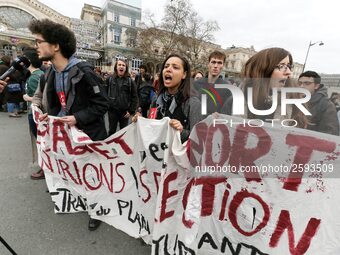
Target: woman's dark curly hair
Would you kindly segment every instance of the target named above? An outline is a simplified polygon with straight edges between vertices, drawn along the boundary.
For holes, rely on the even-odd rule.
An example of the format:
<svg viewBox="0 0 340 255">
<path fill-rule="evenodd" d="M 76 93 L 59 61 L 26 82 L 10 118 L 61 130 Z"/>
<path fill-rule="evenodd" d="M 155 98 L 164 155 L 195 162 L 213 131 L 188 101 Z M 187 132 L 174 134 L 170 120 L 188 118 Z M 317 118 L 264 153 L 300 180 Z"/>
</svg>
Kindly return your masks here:
<svg viewBox="0 0 340 255">
<path fill-rule="evenodd" d="M 76 39 L 74 33 L 70 29 L 63 25 L 52 21 L 48 19 L 43 19 L 41 20 L 32 20 L 28 27 L 32 34 L 41 34 L 45 41 L 51 44 L 59 44 L 60 49 L 62 55 L 66 58 L 70 58 L 76 51 Z"/>
</svg>

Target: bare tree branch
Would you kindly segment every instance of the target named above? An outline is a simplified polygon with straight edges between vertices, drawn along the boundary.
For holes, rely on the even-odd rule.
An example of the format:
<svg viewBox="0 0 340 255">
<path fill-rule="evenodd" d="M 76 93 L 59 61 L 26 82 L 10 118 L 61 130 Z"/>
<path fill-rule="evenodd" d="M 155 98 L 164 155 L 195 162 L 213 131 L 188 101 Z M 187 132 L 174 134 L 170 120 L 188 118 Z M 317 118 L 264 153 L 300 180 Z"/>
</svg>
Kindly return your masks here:
<svg viewBox="0 0 340 255">
<path fill-rule="evenodd" d="M 207 53 L 205 51 L 206 46 L 214 41 L 213 33 L 219 30 L 219 27 L 217 21 L 204 21 L 192 7 L 189 0 L 173 0 L 165 6 L 165 13 L 160 24 L 157 24 L 154 20 L 154 16 L 151 14 L 144 15 L 145 19 L 138 34 L 137 47 L 140 54 L 143 59 L 154 60 L 164 59 L 164 57 L 172 52 L 177 52 L 188 58 L 191 63 L 193 69 L 204 65 L 206 60 Z"/>
</svg>

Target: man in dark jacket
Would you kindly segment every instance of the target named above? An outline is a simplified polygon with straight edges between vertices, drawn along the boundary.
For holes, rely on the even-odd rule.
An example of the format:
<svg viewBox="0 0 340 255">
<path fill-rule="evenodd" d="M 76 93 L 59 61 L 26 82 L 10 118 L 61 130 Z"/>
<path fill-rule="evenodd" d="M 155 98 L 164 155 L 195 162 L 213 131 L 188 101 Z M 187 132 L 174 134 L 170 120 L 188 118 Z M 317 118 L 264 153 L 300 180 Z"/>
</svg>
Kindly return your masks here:
<svg viewBox="0 0 340 255">
<path fill-rule="evenodd" d="M 311 98 L 309 102 L 309 109 L 312 115 L 309 119 L 308 129 L 316 131 L 335 135 L 339 135 L 339 125 L 335 105 L 330 101 L 328 97 L 327 90 L 321 82 L 321 78 L 316 72 L 312 71 L 306 71 L 299 76 L 298 82 L 300 86 L 310 91 L 311 95 Z"/>
<path fill-rule="evenodd" d="M 147 74 L 147 66 L 143 64 L 139 66 L 139 73 L 136 75 L 134 80 L 137 87 L 137 91 L 139 88 L 139 87 L 143 81 L 143 77 L 145 74 L 146 72 Z"/>
<path fill-rule="evenodd" d="M 230 84 L 230 82 L 221 78 L 221 72 L 223 68 L 225 62 L 226 56 L 223 52 L 218 51 L 214 51 L 209 55 L 208 62 L 208 73 L 207 77 L 199 79 L 194 82 L 194 86 L 195 90 L 199 93 L 201 99 L 201 103 L 204 105 L 205 101 L 202 97 L 203 93 L 207 97 L 206 102 L 207 110 L 206 114 L 208 115 L 215 112 L 219 112 L 224 104 L 231 94 L 229 90 L 223 89 L 215 88 L 215 84 Z M 205 115 L 205 113 L 202 114 Z"/>
<path fill-rule="evenodd" d="M 61 121 L 71 126 L 77 126 L 78 129 L 82 130 L 93 140 L 104 140 L 107 136 L 104 121 L 104 115 L 108 109 L 108 98 L 101 83 L 101 79 L 95 74 L 92 68 L 80 68 L 81 61 L 72 56 L 76 50 L 76 41 L 74 33 L 65 26 L 51 21 L 47 19 L 42 20 L 34 20 L 29 24 L 29 28 L 35 38 L 35 44 L 39 57 L 42 61 L 49 60 L 52 62 L 52 66 L 47 70 L 45 82 L 40 83 L 31 103 L 41 108 L 44 113 L 38 117 L 40 121 L 47 119 L 49 115 L 61 117 Z M 88 226 L 90 230 L 95 230 L 100 224 L 99 220 L 90 219 Z"/>
<path fill-rule="evenodd" d="M 138 95 L 138 99 L 139 109 L 141 112 L 143 117 L 147 118 L 147 113 L 150 107 L 151 101 L 154 94 L 154 89 L 151 83 L 151 76 L 149 73 L 145 73 L 143 77 L 142 78 L 142 82 L 138 88 L 138 92 L 137 90 Z"/>
</svg>

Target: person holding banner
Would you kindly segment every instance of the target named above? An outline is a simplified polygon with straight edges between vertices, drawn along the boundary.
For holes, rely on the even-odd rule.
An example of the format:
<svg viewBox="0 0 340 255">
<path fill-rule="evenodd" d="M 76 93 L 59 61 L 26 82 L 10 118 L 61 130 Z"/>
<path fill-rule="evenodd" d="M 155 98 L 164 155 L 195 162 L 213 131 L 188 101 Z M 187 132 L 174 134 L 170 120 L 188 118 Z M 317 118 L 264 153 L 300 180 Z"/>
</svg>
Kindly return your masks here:
<svg viewBox="0 0 340 255">
<path fill-rule="evenodd" d="M 32 20 L 28 27 L 35 38 L 35 44 L 39 58 L 43 61 L 50 60 L 52 64 L 40 81 L 31 103 L 42 109 L 44 113 L 39 116 L 39 121 L 47 120 L 48 115 L 56 116 L 60 117 L 60 121 L 71 126 L 75 126 L 84 132 L 94 141 L 103 140 L 108 136 L 105 128 L 104 115 L 108 109 L 108 98 L 103 85 L 103 81 L 95 73 L 92 66 L 86 62 L 82 62 L 73 56 L 76 51 L 76 39 L 74 33 L 65 26 L 47 19 L 41 20 Z M 95 230 L 100 225 L 100 221 L 90 218 L 88 226 L 89 230 Z"/>
<path fill-rule="evenodd" d="M 251 57 L 246 63 L 241 73 L 241 77 L 243 78 L 242 86 L 245 98 L 247 98 L 248 88 L 252 88 L 253 94 L 252 96 L 254 108 L 259 110 L 270 109 L 273 101 L 272 96 L 272 88 L 290 87 L 294 86 L 290 78 L 291 78 L 293 66 L 293 59 L 291 54 L 286 50 L 282 48 L 269 48 L 261 51 Z M 294 104 L 291 108 L 288 104 L 287 111 L 287 116 L 281 116 L 280 103 L 278 106 L 274 113 L 269 116 L 260 116 L 253 114 L 246 106 L 245 118 L 252 119 L 260 119 L 264 121 L 270 119 L 277 119 L 281 120 L 284 118 L 295 120 L 297 124 L 296 126 L 302 128 L 307 128 L 307 118 Z M 222 112 L 231 115 L 233 98 L 231 97 L 223 104 Z M 294 93 L 293 98 L 300 98 L 300 96 Z"/>
<path fill-rule="evenodd" d="M 185 142 L 188 138 L 192 127 L 201 120 L 200 109 L 201 109 L 200 100 L 198 99 L 191 88 L 191 82 L 190 78 L 191 74 L 189 61 L 182 56 L 175 54 L 171 54 L 164 61 L 161 68 L 159 80 L 159 93 L 155 103 L 157 108 L 156 113 L 156 119 L 162 119 L 163 117 L 167 117 L 171 118 L 170 125 L 181 132 L 181 141 Z M 137 121 L 137 117 L 141 115 L 138 113 L 134 116 L 133 121 Z"/>
</svg>

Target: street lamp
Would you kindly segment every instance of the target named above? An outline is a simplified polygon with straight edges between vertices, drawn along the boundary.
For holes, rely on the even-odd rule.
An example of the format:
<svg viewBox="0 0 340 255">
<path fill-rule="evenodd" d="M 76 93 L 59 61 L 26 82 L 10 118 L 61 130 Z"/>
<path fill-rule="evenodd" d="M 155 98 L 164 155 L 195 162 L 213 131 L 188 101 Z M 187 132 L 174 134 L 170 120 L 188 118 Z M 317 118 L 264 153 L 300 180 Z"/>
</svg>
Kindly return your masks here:
<svg viewBox="0 0 340 255">
<path fill-rule="evenodd" d="M 325 44 L 321 41 L 319 41 L 312 43 L 312 41 L 310 41 L 307 52 L 303 67 L 302 72 L 304 72 L 305 67 L 309 52 L 310 51 L 310 47 L 316 45 L 314 44 L 319 44 L 319 46 L 321 46 Z"/>
</svg>

